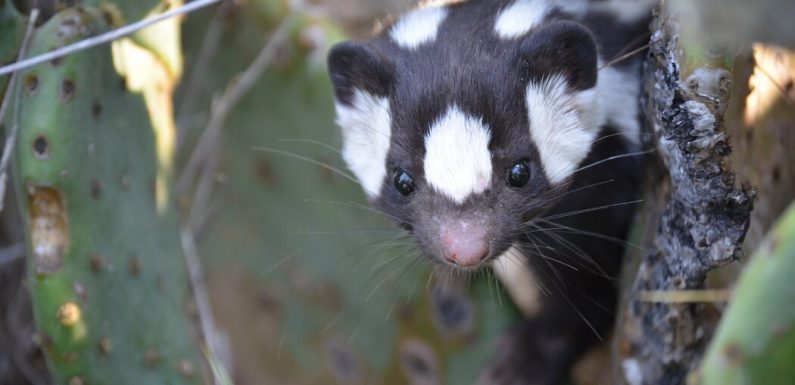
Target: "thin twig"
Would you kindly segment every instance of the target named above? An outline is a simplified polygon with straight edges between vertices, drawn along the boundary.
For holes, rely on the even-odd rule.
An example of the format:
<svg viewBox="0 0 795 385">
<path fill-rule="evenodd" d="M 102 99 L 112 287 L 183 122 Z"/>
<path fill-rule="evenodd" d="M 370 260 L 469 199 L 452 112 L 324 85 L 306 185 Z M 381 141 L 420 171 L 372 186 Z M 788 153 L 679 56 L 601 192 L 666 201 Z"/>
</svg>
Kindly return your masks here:
<svg viewBox="0 0 795 385">
<path fill-rule="evenodd" d="M 783 98 L 790 106 L 795 107 L 795 100 L 792 99 L 786 89 L 775 79 L 771 73 L 758 63 L 755 63 L 755 66 L 778 90 Z"/>
<path fill-rule="evenodd" d="M 278 50 L 286 39 L 294 17 L 290 13 L 271 36 L 255 60 L 242 74 L 231 81 L 223 95 L 214 101 L 210 120 L 181 178 L 183 185 L 190 181 L 206 159 L 206 154 L 213 150 L 221 130 L 228 115 L 239 101 L 251 88 L 274 59 Z M 218 357 L 221 341 L 215 327 L 193 233 L 196 219 L 203 216 L 199 214 L 209 199 L 214 174 L 217 167 L 217 154 L 212 154 L 204 168 L 187 224 L 180 234 L 190 280 L 197 306 L 201 327 L 207 345 L 209 357 Z"/>
<path fill-rule="evenodd" d="M 198 99 L 199 92 L 206 79 L 206 77 L 212 58 L 217 51 L 222 34 L 222 11 L 223 5 L 217 9 L 214 16 L 210 22 L 203 37 L 201 47 L 195 61 L 195 65 L 187 81 L 183 99 L 178 109 L 176 110 L 178 131 L 177 142 L 177 151 L 179 152 L 184 143 L 188 124 L 187 114 L 191 113 Z"/>
<path fill-rule="evenodd" d="M 225 350 L 219 345 L 223 342 L 217 332 L 212 313 L 207 290 L 201 265 L 199 259 L 194 237 L 189 229 L 183 229 L 181 232 L 181 240 L 185 262 L 188 268 L 189 281 L 193 292 L 197 308 L 202 334 L 205 340 L 208 352 L 208 356 L 214 357 L 218 357 L 219 351 Z M 213 376 L 213 384 L 218 385 L 215 376 Z"/>
<path fill-rule="evenodd" d="M 7 107 L 10 103 L 12 92 L 14 93 L 13 101 L 14 99 L 15 109 L 13 119 L 13 123 L 6 138 L 0 163 L 0 213 L 4 207 L 4 200 L 8 175 L 7 170 L 14 148 L 18 131 L 19 107 L 19 96 L 18 73 L 14 73 L 11 77 L 1 104 L 0 105 L 0 126 L 3 123 Z M 32 36 L 36 21 L 39 15 L 39 10 L 35 8 L 31 11 L 24 37 L 18 53 L 17 61 L 21 60 L 25 57 L 30 40 Z"/>
<path fill-rule="evenodd" d="M 264 45 L 257 57 L 245 71 L 230 82 L 222 96 L 213 103 L 211 116 L 207 126 L 177 182 L 176 188 L 178 193 L 185 192 L 197 175 L 204 164 L 217 141 L 228 115 L 242 98 L 253 87 L 257 80 L 275 58 L 278 50 L 287 38 L 290 27 L 296 15 L 292 13 L 285 17 L 279 26 Z M 204 183 L 212 183 L 212 173 L 209 178 L 203 178 Z M 201 187 L 196 190 L 201 191 Z"/>
<path fill-rule="evenodd" d="M 169 18 L 193 12 L 200 9 L 219 2 L 223 0 L 197 0 L 150 18 L 144 19 L 90 38 L 85 39 L 40 55 L 2 67 L 0 67 L 0 76 L 11 73 L 62 57 L 77 52 L 113 41 L 136 32 L 141 29 Z"/>
<path fill-rule="evenodd" d="M 647 44 L 637 48 L 627 53 L 617 57 L 614 59 L 604 64 L 597 69 L 600 70 L 609 67 L 622 61 L 636 54 L 641 52 L 646 49 L 651 45 Z"/>
</svg>

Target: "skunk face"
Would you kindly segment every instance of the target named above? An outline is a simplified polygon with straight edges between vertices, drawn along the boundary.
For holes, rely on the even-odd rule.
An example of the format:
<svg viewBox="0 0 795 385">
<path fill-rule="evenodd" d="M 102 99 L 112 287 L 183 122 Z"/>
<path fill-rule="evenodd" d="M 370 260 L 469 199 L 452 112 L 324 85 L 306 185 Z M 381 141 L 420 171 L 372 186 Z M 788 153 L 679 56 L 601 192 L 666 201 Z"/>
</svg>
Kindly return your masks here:
<svg viewBox="0 0 795 385">
<path fill-rule="evenodd" d="M 405 15 L 370 41 L 341 43 L 333 48 L 327 61 L 335 93 L 338 122 L 343 132 L 343 157 L 372 203 L 404 228 L 411 231 L 424 253 L 437 262 L 464 268 L 477 268 L 523 240 L 528 223 L 560 200 L 607 119 L 599 91 L 612 83 L 615 77 L 598 75 L 599 58 L 594 37 L 583 25 L 566 19 L 566 10 L 554 7 L 549 2 L 520 0 L 497 6 L 487 1 L 421 8 Z M 614 101 L 631 101 L 624 109 L 635 109 L 636 99 L 620 95 Z"/>
<path fill-rule="evenodd" d="M 469 104 L 458 101 L 449 103 L 446 108 L 441 104 L 421 118 L 414 113 L 402 119 L 422 122 L 413 130 L 393 133 L 393 145 L 386 156 L 387 175 L 375 203 L 380 209 L 397 218 L 402 226 L 412 231 L 423 251 L 437 261 L 463 267 L 475 267 L 504 252 L 522 233 L 522 223 L 534 212 L 541 210 L 544 206 L 543 197 L 551 187 L 544 175 L 538 153 L 525 129 L 523 134 L 513 128 L 521 125 L 516 116 L 496 116 L 480 114 Z M 413 109 L 428 108 L 418 103 Z"/>
</svg>

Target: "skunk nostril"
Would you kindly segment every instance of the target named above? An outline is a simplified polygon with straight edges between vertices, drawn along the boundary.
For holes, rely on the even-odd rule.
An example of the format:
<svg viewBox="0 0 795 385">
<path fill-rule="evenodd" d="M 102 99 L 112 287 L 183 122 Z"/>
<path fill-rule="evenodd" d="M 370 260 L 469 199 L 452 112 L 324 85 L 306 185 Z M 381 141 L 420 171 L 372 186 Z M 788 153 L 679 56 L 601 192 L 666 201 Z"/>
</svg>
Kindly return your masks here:
<svg viewBox="0 0 795 385">
<path fill-rule="evenodd" d="M 441 235 L 441 243 L 444 259 L 448 262 L 460 266 L 469 267 L 478 265 L 488 254 L 489 249 L 488 240 L 484 229 L 480 226 L 476 226 L 470 223 L 464 223 L 457 226 L 452 226 L 444 228 Z"/>
<path fill-rule="evenodd" d="M 445 259 L 449 262 L 456 265 L 466 267 L 476 266 L 478 264 L 488 255 L 488 247 L 485 242 L 474 240 L 471 241 L 465 241 L 464 243 L 455 245 L 448 249 L 445 249 Z"/>
</svg>

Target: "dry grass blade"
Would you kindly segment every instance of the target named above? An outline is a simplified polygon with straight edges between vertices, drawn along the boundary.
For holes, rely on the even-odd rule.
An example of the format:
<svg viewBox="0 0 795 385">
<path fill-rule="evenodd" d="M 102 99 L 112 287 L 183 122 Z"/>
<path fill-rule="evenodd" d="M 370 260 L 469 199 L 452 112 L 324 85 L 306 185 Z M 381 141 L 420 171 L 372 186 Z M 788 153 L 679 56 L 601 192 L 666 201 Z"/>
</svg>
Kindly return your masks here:
<svg viewBox="0 0 795 385">
<path fill-rule="evenodd" d="M 679 303 L 720 302 L 728 302 L 732 294 L 732 290 L 656 290 L 654 291 L 640 291 L 638 297 L 639 301 L 643 302 L 666 303 Z"/>
</svg>

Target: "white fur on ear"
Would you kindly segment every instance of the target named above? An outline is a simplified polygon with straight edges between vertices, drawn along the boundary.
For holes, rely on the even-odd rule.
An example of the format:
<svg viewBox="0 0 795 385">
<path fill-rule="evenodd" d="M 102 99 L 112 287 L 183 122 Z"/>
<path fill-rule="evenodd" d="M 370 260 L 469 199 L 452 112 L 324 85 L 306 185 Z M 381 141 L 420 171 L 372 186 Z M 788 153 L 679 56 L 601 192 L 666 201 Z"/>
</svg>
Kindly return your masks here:
<svg viewBox="0 0 795 385">
<path fill-rule="evenodd" d="M 641 131 L 639 119 L 640 78 L 636 75 L 640 68 L 633 66 L 626 70 L 610 67 L 602 68 L 598 74 L 597 92 L 602 103 L 607 122 L 622 134 L 626 140 L 636 148 L 640 148 L 641 140 Z"/>
<path fill-rule="evenodd" d="M 546 0 L 515 0 L 511 5 L 501 10 L 497 16 L 495 27 L 495 31 L 500 38 L 507 39 L 511 39 L 521 37 L 533 28 L 541 24 L 547 16 L 551 10 L 551 4 Z"/>
<path fill-rule="evenodd" d="M 443 7 L 424 7 L 413 11 L 400 18 L 393 26 L 390 31 L 390 37 L 399 45 L 404 48 L 411 49 L 415 49 L 424 44 L 433 42 L 435 40 L 441 25 L 448 15 L 448 9 Z"/>
<path fill-rule="evenodd" d="M 342 156 L 349 168 L 361 183 L 362 187 L 370 199 L 379 195 L 383 181 L 387 173 L 386 168 L 386 159 L 390 147 L 391 129 L 391 116 L 388 98 L 376 96 L 357 89 L 354 94 L 351 106 L 336 103 L 337 123 L 342 128 L 343 140 Z"/>
<path fill-rule="evenodd" d="M 588 154 L 604 120 L 604 115 L 600 106 L 598 95 L 594 88 L 574 93 L 570 91 L 563 75 L 554 75 L 537 82 L 531 82 L 526 89 L 526 104 L 529 116 L 530 134 L 538 149 L 542 165 L 549 181 L 553 184 L 561 183 L 574 173 L 579 165 Z"/>
<path fill-rule="evenodd" d="M 425 138 L 425 146 L 424 171 L 426 180 L 433 189 L 458 203 L 462 203 L 471 195 L 481 193 L 487 189 L 491 181 L 492 167 L 491 154 L 488 147 L 491 137 L 490 129 L 482 123 L 481 119 L 465 114 L 456 106 L 451 106 L 444 115 L 434 122 Z"/>
</svg>

